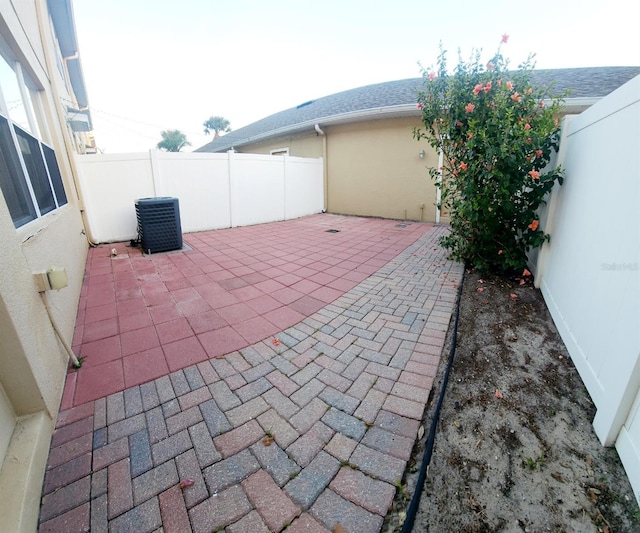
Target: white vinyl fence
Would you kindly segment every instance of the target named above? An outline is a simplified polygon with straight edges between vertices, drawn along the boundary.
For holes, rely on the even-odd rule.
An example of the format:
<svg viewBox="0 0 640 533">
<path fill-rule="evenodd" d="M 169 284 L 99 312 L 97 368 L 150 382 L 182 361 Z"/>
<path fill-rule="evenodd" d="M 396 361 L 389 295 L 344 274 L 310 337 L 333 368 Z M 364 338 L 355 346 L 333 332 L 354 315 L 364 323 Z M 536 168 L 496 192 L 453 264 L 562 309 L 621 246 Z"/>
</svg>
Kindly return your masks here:
<svg viewBox="0 0 640 533">
<path fill-rule="evenodd" d="M 167 196 L 178 198 L 183 233 L 285 220 L 321 212 L 324 206 L 323 159 L 232 153 L 219 154 L 205 153 L 166 153 L 153 150 L 147 153 L 76 156 L 81 193 L 91 236 L 98 243 L 126 241 L 137 236 L 135 201 L 140 198 Z"/>
<path fill-rule="evenodd" d="M 640 76 L 632 80 L 578 116 L 565 120 L 558 161 L 566 171 L 564 186 L 554 188 L 547 210 L 542 219 L 551 241 L 543 246 L 536 259 L 535 275 L 553 319 L 598 410 L 592 425 L 603 445 L 616 445 L 636 495 L 640 502 L 640 135 Z"/>
</svg>

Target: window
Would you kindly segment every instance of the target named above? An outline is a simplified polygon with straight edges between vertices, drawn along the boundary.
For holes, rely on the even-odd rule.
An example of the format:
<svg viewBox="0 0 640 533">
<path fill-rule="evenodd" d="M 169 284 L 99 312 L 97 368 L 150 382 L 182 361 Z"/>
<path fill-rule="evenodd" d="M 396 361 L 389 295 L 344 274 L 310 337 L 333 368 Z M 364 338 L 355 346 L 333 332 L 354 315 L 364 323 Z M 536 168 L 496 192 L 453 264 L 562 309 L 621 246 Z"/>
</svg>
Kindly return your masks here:
<svg viewBox="0 0 640 533">
<path fill-rule="evenodd" d="M 30 195 L 18 155 L 11 134 L 8 122 L 4 117 L 0 116 L 0 186 L 15 226 L 18 227 L 36 218 L 35 209 L 30 199 Z"/>
<path fill-rule="evenodd" d="M 33 94 L 26 85 L 18 63 L 15 72 L 8 63 L 0 56 L 0 188 L 7 204 L 14 224 L 17 228 L 67 203 L 67 199 L 54 151 L 36 137 L 39 130 L 35 121 L 30 98 Z"/>
</svg>

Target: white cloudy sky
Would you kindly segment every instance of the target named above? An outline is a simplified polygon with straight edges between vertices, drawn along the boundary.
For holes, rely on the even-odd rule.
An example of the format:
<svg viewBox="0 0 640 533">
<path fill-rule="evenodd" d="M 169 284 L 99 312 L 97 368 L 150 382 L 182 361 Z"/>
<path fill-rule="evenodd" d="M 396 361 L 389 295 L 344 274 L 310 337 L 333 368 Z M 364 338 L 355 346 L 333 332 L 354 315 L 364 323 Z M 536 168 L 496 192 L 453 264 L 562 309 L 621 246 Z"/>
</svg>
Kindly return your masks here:
<svg viewBox="0 0 640 533">
<path fill-rule="evenodd" d="M 368 84 L 420 76 L 419 62 L 426 67 L 435 62 L 440 41 L 450 52 L 449 63 L 454 65 L 459 47 L 467 57 L 473 47 L 485 49 L 487 56 L 497 48 L 502 33 L 511 36 L 503 52 L 515 66 L 530 53 L 536 53 L 538 68 L 640 65 L 640 3 L 635 0 L 539 0 L 533 3 L 502 0 L 324 0 L 318 3 L 305 0 L 180 0 L 110 0 L 106 2 L 75 0 L 73 4 L 82 61 L 98 147 L 106 153 L 146 151 L 156 146 L 162 129 L 178 129 L 186 133 L 194 149 L 211 140 L 202 134 L 202 122 L 211 115 L 222 115 L 236 129 L 276 112 L 322 96 Z"/>
</svg>

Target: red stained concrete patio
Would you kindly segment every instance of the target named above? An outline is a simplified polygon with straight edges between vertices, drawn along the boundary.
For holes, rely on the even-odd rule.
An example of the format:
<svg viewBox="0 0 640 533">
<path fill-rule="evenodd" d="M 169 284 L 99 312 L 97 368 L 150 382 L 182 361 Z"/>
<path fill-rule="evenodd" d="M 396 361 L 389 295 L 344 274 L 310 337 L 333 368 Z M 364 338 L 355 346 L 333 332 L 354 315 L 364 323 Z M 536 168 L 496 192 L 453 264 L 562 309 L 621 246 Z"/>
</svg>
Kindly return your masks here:
<svg viewBox="0 0 640 533">
<path fill-rule="evenodd" d="M 164 531 L 281 531 L 330 531 L 339 522 L 350 532 L 379 530 L 406 466 L 437 368 L 462 271 L 460 265 L 447 261 L 436 240 L 445 230 L 444 226 L 322 214 L 291 221 L 184 235 L 185 250 L 146 256 L 122 243 L 90 249 L 73 344 L 76 353 L 85 358 L 82 369 L 68 374 L 43 489 L 40 531 L 154 531 L 163 526 Z"/>
</svg>

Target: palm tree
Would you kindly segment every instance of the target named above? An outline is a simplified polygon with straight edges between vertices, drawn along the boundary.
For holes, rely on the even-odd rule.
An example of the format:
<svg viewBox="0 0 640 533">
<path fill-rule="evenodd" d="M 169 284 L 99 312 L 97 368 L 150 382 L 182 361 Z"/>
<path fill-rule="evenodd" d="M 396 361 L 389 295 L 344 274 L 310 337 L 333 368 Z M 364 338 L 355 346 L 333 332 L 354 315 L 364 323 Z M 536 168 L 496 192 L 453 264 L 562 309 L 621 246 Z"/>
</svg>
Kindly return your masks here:
<svg viewBox="0 0 640 533">
<path fill-rule="evenodd" d="M 220 116 L 212 116 L 203 123 L 204 129 L 204 133 L 208 136 L 212 130 L 214 133 L 214 139 L 219 137 L 221 132 L 226 133 L 231 131 L 230 122 L 226 119 Z"/>
<path fill-rule="evenodd" d="M 178 130 L 165 130 L 161 132 L 162 140 L 157 144 L 157 148 L 169 152 L 180 152 L 180 150 L 186 146 L 191 146 L 191 143 L 187 139 L 186 135 Z"/>
</svg>

